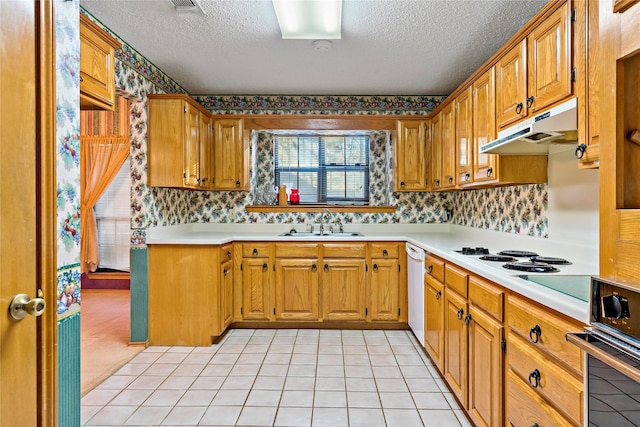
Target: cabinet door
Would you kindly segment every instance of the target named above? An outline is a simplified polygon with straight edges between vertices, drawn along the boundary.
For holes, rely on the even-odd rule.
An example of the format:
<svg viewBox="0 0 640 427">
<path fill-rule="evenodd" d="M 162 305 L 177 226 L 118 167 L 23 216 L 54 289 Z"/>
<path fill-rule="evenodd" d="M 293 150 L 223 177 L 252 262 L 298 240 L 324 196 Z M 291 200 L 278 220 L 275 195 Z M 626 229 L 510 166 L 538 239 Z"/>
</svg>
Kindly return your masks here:
<svg viewBox="0 0 640 427">
<path fill-rule="evenodd" d="M 571 69 L 571 2 L 567 0 L 565 4 L 534 29 L 527 38 L 528 52 L 528 95 L 526 105 L 533 114 L 540 111 L 572 94 Z"/>
<path fill-rule="evenodd" d="M 370 279 L 371 289 L 371 301 L 369 313 L 369 321 L 397 321 L 399 317 L 399 263 L 397 259 L 373 259 Z"/>
<path fill-rule="evenodd" d="M 148 102 L 148 109 L 149 113 L 148 124 L 147 153 L 148 182 L 150 186 L 159 187 L 183 187 L 185 180 L 184 154 L 185 103 L 180 99 L 156 99 L 149 97 Z"/>
<path fill-rule="evenodd" d="M 496 77 L 496 122 L 499 129 L 504 128 L 521 118 L 526 116 L 525 102 L 527 97 L 526 54 L 526 40 L 523 40 L 520 44 L 500 58 L 495 67 Z"/>
<path fill-rule="evenodd" d="M 398 134 L 396 142 L 396 152 L 394 156 L 395 162 L 395 191 L 425 191 L 427 183 L 426 150 L 426 140 L 427 126 L 425 120 L 410 120 L 406 121 L 398 121 Z"/>
<path fill-rule="evenodd" d="M 425 276 L 425 311 L 424 315 L 425 321 L 425 348 L 431 358 L 440 371 L 442 372 L 443 368 L 444 344 L 444 285 L 439 281 L 429 276 Z"/>
<path fill-rule="evenodd" d="M 468 413 L 476 426 L 502 426 L 503 385 L 504 359 L 501 345 L 504 335 L 504 328 L 502 324 L 472 304 L 469 308 L 470 321 L 469 326 L 469 398 Z"/>
<path fill-rule="evenodd" d="M 476 182 L 492 180 L 497 176 L 497 155 L 480 153 L 480 147 L 496 139 L 496 124 L 495 85 L 495 68 L 494 66 L 474 82 L 473 87 L 473 173 L 471 181 Z"/>
<path fill-rule="evenodd" d="M 243 301 L 241 311 L 243 320 L 272 320 L 271 288 L 269 258 L 244 258 L 242 265 L 242 275 Z"/>
<path fill-rule="evenodd" d="M 221 269 L 221 278 L 220 280 L 221 288 L 220 292 L 221 296 L 221 306 L 220 310 L 221 314 L 221 326 L 222 330 L 217 334 L 219 335 L 230 325 L 233 319 L 233 311 L 234 303 L 233 299 L 234 289 L 233 260 L 229 260 L 222 264 Z"/>
<path fill-rule="evenodd" d="M 441 111 L 441 119 L 442 123 L 441 128 L 441 173 L 440 177 L 441 181 L 441 188 L 450 188 L 455 187 L 456 183 L 456 119 L 454 103 L 451 103 Z"/>
<path fill-rule="evenodd" d="M 430 177 L 429 190 L 438 190 L 442 188 L 442 183 L 441 179 L 442 171 L 442 128 L 443 124 L 441 112 L 431 119 L 431 144 L 430 167 Z"/>
<path fill-rule="evenodd" d="M 465 322 L 465 317 L 467 313 L 467 300 L 448 288 L 445 294 L 445 305 L 444 334 L 445 338 L 444 357 L 444 375 L 451 389 L 462 404 L 465 409 L 468 407 L 467 383 L 468 373 L 468 328 Z"/>
<path fill-rule="evenodd" d="M 471 86 L 456 98 L 455 105 L 455 143 L 457 165 L 456 177 L 458 184 L 462 184 L 473 181 L 473 99 L 473 87 Z"/>
<path fill-rule="evenodd" d="M 214 188 L 220 190 L 242 190 L 246 184 L 245 179 L 245 158 L 247 155 L 244 149 L 242 121 L 233 119 L 214 120 L 214 150 L 215 154 L 214 173 Z"/>
<path fill-rule="evenodd" d="M 213 131 L 211 118 L 203 114 L 200 114 L 199 121 L 200 153 L 200 187 L 207 189 L 213 187 L 212 179 L 213 173 L 214 152 L 213 147 Z"/>
<path fill-rule="evenodd" d="M 184 112 L 185 116 L 184 137 L 184 185 L 191 187 L 199 187 L 200 185 L 200 123 L 200 113 L 197 108 L 187 103 L 184 103 L 185 108 Z"/>
<path fill-rule="evenodd" d="M 364 259 L 332 260 L 325 259 L 323 266 L 322 282 L 323 320 L 365 320 L 365 267 L 366 263 Z"/>
<path fill-rule="evenodd" d="M 276 259 L 276 282 L 275 314 L 276 320 L 318 320 L 319 316 L 318 259 Z"/>
</svg>

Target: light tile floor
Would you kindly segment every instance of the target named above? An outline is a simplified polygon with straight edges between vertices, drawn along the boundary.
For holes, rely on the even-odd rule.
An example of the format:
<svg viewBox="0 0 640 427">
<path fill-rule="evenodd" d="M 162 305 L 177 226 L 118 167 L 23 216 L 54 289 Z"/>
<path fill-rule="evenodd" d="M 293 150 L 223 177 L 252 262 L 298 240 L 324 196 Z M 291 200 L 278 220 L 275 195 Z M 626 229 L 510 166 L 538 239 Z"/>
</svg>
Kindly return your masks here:
<svg viewBox="0 0 640 427">
<path fill-rule="evenodd" d="M 413 335 L 409 331 L 288 329 L 280 330 L 259 330 L 238 329 L 230 331 L 220 343 L 209 347 L 149 347 L 85 396 L 81 400 L 82 426 L 294 426 L 365 427 L 386 426 L 428 426 L 449 427 L 470 426 L 463 412 Z"/>
</svg>

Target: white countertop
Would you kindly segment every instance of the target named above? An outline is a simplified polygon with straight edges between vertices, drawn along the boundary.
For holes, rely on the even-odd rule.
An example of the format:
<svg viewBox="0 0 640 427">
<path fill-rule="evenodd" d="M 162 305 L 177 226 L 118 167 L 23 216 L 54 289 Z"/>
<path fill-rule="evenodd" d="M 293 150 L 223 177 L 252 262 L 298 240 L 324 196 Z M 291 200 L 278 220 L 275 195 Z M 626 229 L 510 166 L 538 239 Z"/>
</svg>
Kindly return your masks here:
<svg viewBox="0 0 640 427">
<path fill-rule="evenodd" d="M 345 231 L 363 233 L 363 236 L 345 237 L 307 236 L 301 237 L 287 237 L 279 235 L 295 227 L 300 232 L 306 231 L 304 224 L 225 224 L 196 223 L 147 229 L 147 244 L 208 244 L 215 245 L 235 241 L 328 241 L 404 241 L 418 246 L 428 252 L 452 262 L 476 274 L 584 323 L 589 323 L 589 302 L 519 277 L 528 274 L 529 278 L 536 274 L 507 270 L 501 267 L 502 263 L 482 261 L 476 256 L 463 255 L 454 251 L 463 247 L 484 247 L 495 253 L 504 250 L 523 250 L 536 252 L 543 256 L 564 258 L 570 261 L 571 265 L 559 266 L 560 273 L 537 273 L 546 277 L 559 276 L 592 276 L 598 274 L 598 248 L 583 245 L 469 227 L 447 224 L 344 224 Z M 588 279 L 573 282 L 566 278 L 570 286 L 588 286 Z M 579 293 L 589 295 L 588 289 L 581 289 Z"/>
</svg>

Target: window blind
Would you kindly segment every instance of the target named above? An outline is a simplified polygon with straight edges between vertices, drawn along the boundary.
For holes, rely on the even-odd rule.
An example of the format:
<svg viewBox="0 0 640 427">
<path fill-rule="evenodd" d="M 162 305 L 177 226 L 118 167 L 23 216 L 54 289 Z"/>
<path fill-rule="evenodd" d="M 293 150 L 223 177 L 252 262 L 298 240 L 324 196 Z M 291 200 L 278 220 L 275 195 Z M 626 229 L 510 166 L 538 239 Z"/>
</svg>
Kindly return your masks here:
<svg viewBox="0 0 640 427">
<path fill-rule="evenodd" d="M 285 135 L 287 136 L 275 136 L 274 145 L 275 184 L 279 185 L 283 184 L 289 188 L 298 188 L 302 203 L 363 204 L 369 203 L 369 137 L 365 135 L 343 136 Z"/>
</svg>

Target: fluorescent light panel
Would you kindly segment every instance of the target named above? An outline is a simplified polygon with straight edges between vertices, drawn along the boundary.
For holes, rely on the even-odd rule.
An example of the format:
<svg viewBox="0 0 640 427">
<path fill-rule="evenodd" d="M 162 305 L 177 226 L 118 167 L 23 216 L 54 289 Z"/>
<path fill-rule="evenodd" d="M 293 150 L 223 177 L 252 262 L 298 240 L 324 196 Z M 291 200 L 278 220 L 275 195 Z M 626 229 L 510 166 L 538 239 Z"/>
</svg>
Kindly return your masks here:
<svg viewBox="0 0 640 427">
<path fill-rule="evenodd" d="M 272 0 L 280 27 L 283 39 L 341 39 L 341 20 L 342 0 Z"/>
</svg>

